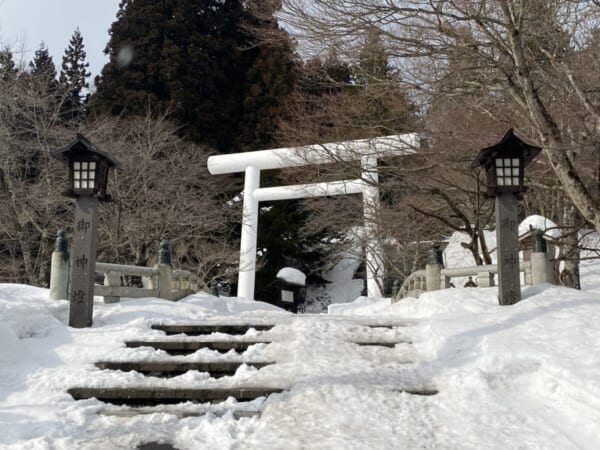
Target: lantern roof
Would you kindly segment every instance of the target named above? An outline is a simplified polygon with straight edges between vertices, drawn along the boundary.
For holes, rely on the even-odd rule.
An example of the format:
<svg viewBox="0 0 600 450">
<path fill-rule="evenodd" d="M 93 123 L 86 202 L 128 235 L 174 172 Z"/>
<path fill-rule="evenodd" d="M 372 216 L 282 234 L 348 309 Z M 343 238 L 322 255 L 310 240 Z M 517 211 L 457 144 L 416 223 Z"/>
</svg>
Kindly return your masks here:
<svg viewBox="0 0 600 450">
<path fill-rule="evenodd" d="M 478 154 L 470 166 L 473 168 L 480 166 L 487 167 L 492 166 L 494 158 L 517 153 L 523 156 L 524 166 L 526 166 L 541 152 L 541 148 L 528 144 L 515 135 L 513 130 L 511 127 L 505 134 L 501 140 L 495 145 L 480 150 Z"/>
<path fill-rule="evenodd" d="M 108 165 L 110 167 L 120 168 L 120 164 L 108 154 L 100 150 L 85 137 L 78 132 L 75 139 L 66 146 L 60 149 L 50 152 L 51 156 L 64 162 L 68 162 L 76 156 L 92 156 L 96 159 L 105 161 Z"/>
</svg>

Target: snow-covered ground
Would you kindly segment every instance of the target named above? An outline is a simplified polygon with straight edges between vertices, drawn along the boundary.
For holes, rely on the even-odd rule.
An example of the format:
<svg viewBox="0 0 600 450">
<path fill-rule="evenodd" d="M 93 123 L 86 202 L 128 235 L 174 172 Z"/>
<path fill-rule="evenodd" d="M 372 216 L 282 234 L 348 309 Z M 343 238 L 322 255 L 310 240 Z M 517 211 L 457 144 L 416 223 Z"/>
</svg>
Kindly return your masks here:
<svg viewBox="0 0 600 450">
<path fill-rule="evenodd" d="M 330 314 L 295 316 L 264 303 L 197 294 L 175 303 L 157 299 L 127 300 L 117 304 L 96 303 L 93 328 L 73 330 L 67 326 L 67 303 L 48 300 L 48 290 L 19 285 L 0 284 L 0 449 L 132 449 L 141 443 L 151 441 L 169 442 L 181 449 L 247 448 L 252 449 L 390 449 L 394 448 L 467 449 L 537 448 L 542 449 L 597 449 L 600 445 L 600 264 L 590 261 L 582 265 L 583 292 L 547 285 L 525 288 L 519 305 L 498 307 L 495 288 L 453 289 L 426 294 L 391 305 L 389 301 L 360 298 L 354 302 L 330 306 Z M 274 342 L 252 346 L 242 357 L 232 352 L 224 355 L 205 349 L 178 359 L 191 361 L 214 360 L 273 361 L 277 363 L 259 370 L 243 365 L 234 376 L 215 380 L 195 371 L 172 379 L 146 378 L 134 372 L 101 371 L 92 364 L 98 360 L 156 360 L 173 358 L 158 350 L 124 348 L 125 339 L 160 339 L 164 333 L 149 329 L 150 323 L 192 322 L 201 320 L 271 322 L 279 325 L 259 336 Z M 135 385 L 190 387 L 229 386 L 274 386 L 292 389 L 248 404 L 194 405 L 174 406 L 143 415 L 123 416 L 124 407 L 108 406 L 94 399 L 76 402 L 65 391 L 72 386 L 128 386 Z M 351 342 L 359 340 L 411 341 L 391 348 L 359 346 Z M 416 396 L 400 392 L 404 389 L 435 388 L 440 392 L 433 396 Z M 260 416 L 234 418 L 234 410 L 261 410 Z M 370 328 L 364 324 L 388 322 L 402 325 L 392 329 Z M 182 417 L 175 413 L 183 411 L 208 414 Z M 250 330 L 244 338 L 256 337 L 258 332 Z"/>
</svg>

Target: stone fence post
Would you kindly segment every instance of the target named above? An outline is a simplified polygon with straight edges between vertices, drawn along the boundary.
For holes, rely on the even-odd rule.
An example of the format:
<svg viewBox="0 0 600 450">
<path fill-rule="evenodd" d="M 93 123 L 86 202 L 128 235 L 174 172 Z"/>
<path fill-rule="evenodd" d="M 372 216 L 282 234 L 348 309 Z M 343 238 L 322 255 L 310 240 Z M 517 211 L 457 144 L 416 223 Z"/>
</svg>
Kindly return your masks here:
<svg viewBox="0 0 600 450">
<path fill-rule="evenodd" d="M 432 245 L 428 253 L 426 268 L 426 291 L 433 291 L 441 289 L 441 272 L 443 268 L 443 261 L 442 252 L 439 244 L 432 244 Z"/>
<path fill-rule="evenodd" d="M 173 278 L 171 263 L 170 244 L 168 240 L 162 240 L 159 248 L 158 263 L 155 267 L 158 272 L 158 284 L 159 298 L 170 300 L 172 300 Z"/>
<path fill-rule="evenodd" d="M 478 287 L 495 287 L 494 273 L 487 271 L 477 272 Z"/>
<path fill-rule="evenodd" d="M 121 287 L 121 273 L 116 271 L 108 271 L 104 273 L 104 286 L 115 287 Z M 103 300 L 105 304 L 114 303 L 120 302 L 120 297 L 114 296 L 104 296 L 104 300 Z"/>
<path fill-rule="evenodd" d="M 68 243 L 65 230 L 60 229 L 58 232 L 55 245 L 55 249 L 52 254 L 51 259 L 50 288 L 50 299 L 54 300 L 69 299 L 68 293 L 69 281 L 69 258 Z"/>
<path fill-rule="evenodd" d="M 545 283 L 552 283 L 553 279 L 552 266 L 548 258 L 546 242 L 543 237 L 544 233 L 541 229 L 535 231 L 533 250 L 530 257 L 531 264 L 531 284 L 533 285 Z"/>
</svg>

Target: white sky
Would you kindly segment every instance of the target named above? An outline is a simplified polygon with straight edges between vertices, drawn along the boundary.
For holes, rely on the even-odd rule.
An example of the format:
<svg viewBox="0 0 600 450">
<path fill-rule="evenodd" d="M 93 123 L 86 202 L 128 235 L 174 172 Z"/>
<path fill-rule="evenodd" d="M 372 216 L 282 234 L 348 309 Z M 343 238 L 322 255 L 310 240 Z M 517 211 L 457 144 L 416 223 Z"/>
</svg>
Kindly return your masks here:
<svg viewBox="0 0 600 450">
<path fill-rule="evenodd" d="M 23 60 L 27 65 L 42 41 L 47 45 L 59 72 L 64 51 L 74 30 L 78 27 L 82 33 L 92 76 L 90 82 L 101 70 L 108 58 L 102 52 L 109 38 L 108 30 L 115 18 L 118 8 L 119 0 L 0 0 L 0 44 L 12 46 L 16 62 Z M 25 49 L 25 53 L 20 53 L 21 49 Z"/>
</svg>

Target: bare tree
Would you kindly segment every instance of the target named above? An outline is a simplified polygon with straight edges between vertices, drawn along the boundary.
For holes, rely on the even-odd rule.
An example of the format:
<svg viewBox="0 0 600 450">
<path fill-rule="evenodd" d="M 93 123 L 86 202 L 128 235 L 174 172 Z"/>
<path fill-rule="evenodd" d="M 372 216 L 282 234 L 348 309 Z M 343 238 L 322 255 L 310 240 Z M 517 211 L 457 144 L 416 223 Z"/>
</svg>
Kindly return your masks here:
<svg viewBox="0 0 600 450">
<path fill-rule="evenodd" d="M 59 117 L 60 101 L 47 95 L 47 81 L 24 75 L 20 76 L 16 76 L 0 80 L 0 168 L 3 172 L 4 192 L 0 200 L 3 212 L 0 218 L 1 252 L 4 262 L 0 269 L 2 278 L 15 282 L 24 282 L 42 286 L 46 284 L 49 276 L 50 255 L 56 230 L 67 214 L 67 209 L 59 192 L 65 177 L 58 167 L 50 162 L 49 151 L 58 147 L 67 135 L 67 130 L 60 124 Z"/>
<path fill-rule="evenodd" d="M 121 169 L 113 173 L 109 189 L 114 201 L 103 206 L 98 253 L 99 260 L 147 266 L 155 262 L 159 242 L 164 239 L 170 240 L 173 264 L 194 271 L 208 282 L 211 277 L 226 275 L 234 265 L 237 253 L 229 224 L 238 219 L 240 212 L 231 204 L 223 193 L 234 191 L 237 184 L 233 178 L 209 176 L 206 166 L 208 149 L 186 141 L 179 136 L 177 127 L 168 121 L 165 114 L 155 116 L 150 111 L 146 116 L 124 120 L 105 118 L 88 125 L 90 139 L 121 163 Z"/>
<path fill-rule="evenodd" d="M 164 115 L 156 117 L 149 114 L 145 117 L 126 121 L 113 118 L 102 118 L 90 123 L 79 123 L 79 130 L 101 148 L 114 156 L 122 165 L 122 170 L 114 174 L 108 188 L 115 201 L 102 206 L 98 252 L 100 261 L 144 265 L 152 264 L 161 239 L 171 239 L 174 264 L 195 271 L 206 281 L 215 276 L 227 274 L 234 266 L 237 253 L 229 224 L 241 214 L 223 193 L 236 188 L 234 180 L 221 177 L 210 177 L 206 168 L 207 149 L 189 143 L 178 137 L 176 127 L 166 121 Z M 3 213 L 0 217 L 0 276 L 1 280 L 46 286 L 49 279 L 50 258 L 57 229 L 71 229 L 73 221 L 73 204 L 60 193 L 66 188 L 66 169 L 49 156 L 50 151 L 58 149 L 73 139 L 76 130 L 60 121 L 61 95 L 47 95 L 47 80 L 38 80 L 28 74 L 20 74 L 9 79 L 0 79 L 0 171 L 2 175 L 0 198 Z"/>
<path fill-rule="evenodd" d="M 419 0 L 409 2 L 389 0 L 331 2 L 324 0 L 286 0 L 281 15 L 309 50 L 322 51 L 323 43 L 335 43 L 340 54 L 356 54 L 358 36 L 377 26 L 391 55 L 397 59 L 399 68 L 404 72 L 403 82 L 412 84 L 423 94 L 420 98 L 425 102 L 438 84 L 448 78 L 449 63 L 459 49 L 466 63 L 453 68 L 457 79 L 450 89 L 456 94 L 486 94 L 487 103 L 474 105 L 501 122 L 513 124 L 522 136 L 543 146 L 546 157 L 567 195 L 586 221 L 600 231 L 600 209 L 597 196 L 597 180 L 583 162 L 592 154 L 595 159 L 600 129 L 600 99 L 597 92 L 598 58 L 592 57 L 599 52 L 594 31 L 600 15 L 598 2 L 563 0 L 542 1 L 506 0 L 499 1 Z M 495 97 L 497 102 L 488 102 Z"/>
</svg>

